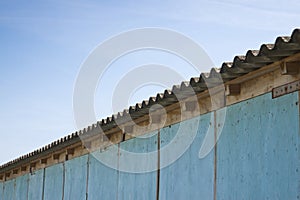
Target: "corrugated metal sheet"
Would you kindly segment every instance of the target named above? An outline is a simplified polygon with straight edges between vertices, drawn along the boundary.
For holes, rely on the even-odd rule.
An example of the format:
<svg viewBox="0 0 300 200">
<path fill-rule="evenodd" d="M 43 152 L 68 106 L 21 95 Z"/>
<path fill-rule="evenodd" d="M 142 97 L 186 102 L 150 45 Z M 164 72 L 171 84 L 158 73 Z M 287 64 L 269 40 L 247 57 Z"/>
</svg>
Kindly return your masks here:
<svg viewBox="0 0 300 200">
<path fill-rule="evenodd" d="M 195 92 L 199 93 L 207 89 L 207 87 L 213 87 L 258 69 L 264 66 L 280 60 L 284 58 L 300 52 L 300 29 L 295 29 L 290 36 L 277 37 L 274 44 L 262 44 L 259 50 L 249 50 L 245 56 L 238 56 L 234 57 L 233 62 L 224 62 L 220 68 L 215 68 L 211 69 L 210 73 L 202 73 L 199 77 L 191 78 L 190 81 L 184 82 L 180 85 L 174 85 L 172 90 L 165 90 L 164 93 L 159 94 L 155 97 L 151 97 L 143 102 L 130 107 L 125 110 L 100 121 L 82 130 L 76 132 L 41 148 L 31 153 L 20 157 L 5 164 L 0 167 L 0 173 L 8 169 L 8 168 L 12 168 L 14 164 L 19 163 L 25 160 L 27 161 L 41 155 L 42 153 L 54 151 L 56 149 L 73 143 L 74 142 L 79 141 L 78 135 L 93 133 L 101 128 L 104 131 L 112 128 L 116 126 L 115 119 L 118 118 L 118 121 L 128 121 L 130 116 L 134 119 L 142 116 L 149 112 L 149 108 L 154 104 L 158 103 L 162 105 L 169 105 L 177 101 L 175 94 L 179 94 L 186 95 L 185 91 L 190 88 L 193 88 Z"/>
<path fill-rule="evenodd" d="M 270 93 L 227 107 L 227 115 L 223 132 L 217 146 L 217 199 L 299 199 L 300 193 L 299 187 L 300 167 L 299 148 L 300 150 L 299 127 L 298 93 L 294 93 L 272 100 L 271 94 Z"/>
</svg>

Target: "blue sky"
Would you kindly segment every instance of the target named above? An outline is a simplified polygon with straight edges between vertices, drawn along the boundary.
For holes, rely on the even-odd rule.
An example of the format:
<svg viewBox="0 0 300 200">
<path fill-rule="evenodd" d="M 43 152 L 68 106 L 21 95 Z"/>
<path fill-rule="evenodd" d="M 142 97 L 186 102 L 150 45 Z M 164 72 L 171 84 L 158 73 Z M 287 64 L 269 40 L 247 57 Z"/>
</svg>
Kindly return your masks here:
<svg viewBox="0 0 300 200">
<path fill-rule="evenodd" d="M 74 84 L 82 63 L 96 46 L 108 38 L 121 32 L 132 29 L 147 27 L 158 27 L 171 29 L 184 34 L 196 41 L 207 53 L 218 68 L 223 61 L 232 61 L 234 55 L 245 54 L 247 49 L 258 49 L 261 43 L 273 43 L 276 37 L 280 35 L 290 35 L 292 30 L 300 25 L 299 1 L 294 0 L 288 1 L 245 1 L 239 0 L 223 1 L 219 0 L 205 1 L 180 0 L 166 1 L 95 1 L 91 0 L 73 1 L 11 1 L 0 1 L 0 91 L 1 95 L 0 130 L 1 137 L 0 146 L 0 164 L 29 152 L 76 130 L 73 115 L 72 99 Z M 187 64 L 172 56 L 154 52 L 147 52 L 143 54 L 130 55 L 119 62 L 114 63 L 114 68 L 99 84 L 108 85 L 118 81 L 122 72 L 130 69 L 131 64 L 136 65 L 149 62 L 153 59 L 157 62 L 165 62 L 170 65 L 176 65 L 176 69 L 187 78 L 199 75 L 185 69 Z M 104 99 L 112 94 L 108 91 L 102 90 L 95 93 L 95 104 L 96 114 L 99 119 L 111 114 L 110 103 Z M 133 96 L 129 103 L 146 99 L 152 94 L 163 90 L 159 87 L 151 87 Z M 123 71 L 117 68 L 123 65 Z"/>
</svg>

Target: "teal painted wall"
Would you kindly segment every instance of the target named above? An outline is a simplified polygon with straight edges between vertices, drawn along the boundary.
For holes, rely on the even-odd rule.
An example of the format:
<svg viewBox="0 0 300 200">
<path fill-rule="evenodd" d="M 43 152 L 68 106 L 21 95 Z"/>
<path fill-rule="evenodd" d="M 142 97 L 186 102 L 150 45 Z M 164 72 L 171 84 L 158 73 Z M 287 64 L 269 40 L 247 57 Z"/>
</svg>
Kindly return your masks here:
<svg viewBox="0 0 300 200">
<path fill-rule="evenodd" d="M 15 192 L 16 196 L 15 196 L 16 198 L 14 199 L 18 200 L 22 200 L 27 199 L 28 192 L 28 188 L 29 174 L 27 174 L 16 178 L 16 187 Z"/>
<path fill-rule="evenodd" d="M 197 130 L 197 134 L 189 149 L 175 162 L 160 170 L 160 184 L 159 199 L 187 199 L 191 200 L 202 199 L 213 199 L 214 165 L 214 150 L 209 153 L 210 154 L 203 159 L 199 159 L 199 151 L 205 135 L 214 122 L 213 116 L 211 113 L 203 115 L 201 117 L 182 122 L 181 126 L 184 126 L 183 130 L 187 132 L 183 134 L 188 136 L 191 133 L 187 130 Z M 164 128 L 161 131 L 161 146 L 162 148 L 170 142 L 174 138 L 176 133 L 180 131 L 179 124 L 173 126 Z M 171 157 L 172 151 L 161 155 L 161 163 L 165 162 Z M 178 138 L 178 141 L 172 141 L 179 143 L 182 138 Z M 208 134 L 213 134 L 213 132 L 209 132 Z"/>
<path fill-rule="evenodd" d="M 89 160 L 88 193 L 88 199 L 91 200 L 96 200 L 101 199 L 105 200 L 116 199 L 117 197 L 118 174 L 118 171 L 109 167 L 105 165 L 96 158 L 102 157 L 102 159 L 107 159 L 111 160 L 113 164 L 117 165 L 118 159 L 117 152 L 114 152 L 112 148 L 108 148 L 103 152 L 98 151 L 94 152 L 91 155 Z"/>
<path fill-rule="evenodd" d="M 15 198 L 15 179 L 14 179 L 12 180 L 11 180 L 4 182 L 4 186 L 3 197 L 4 200 L 14 200 Z"/>
<path fill-rule="evenodd" d="M 143 199 L 155 199 L 156 197 L 157 172 L 134 173 L 130 173 L 119 171 L 118 192 L 118 199 L 122 200 Z M 157 132 L 149 134 L 148 133 L 148 137 L 138 138 L 126 141 L 120 144 L 121 149 L 129 152 L 140 153 L 148 153 L 157 151 L 158 143 L 158 137 Z M 134 171 L 138 168 L 142 166 L 146 167 L 151 165 L 154 163 L 156 164 L 158 159 L 157 154 L 154 158 L 150 157 L 145 160 L 141 160 L 137 163 L 135 162 L 131 162 L 126 153 L 121 153 L 119 157 L 119 165 L 122 170 L 122 168 L 126 169 L 127 167 L 127 171 Z"/>
<path fill-rule="evenodd" d="M 0 200 L 3 200 L 3 182 L 0 182 Z"/>
<path fill-rule="evenodd" d="M 300 156 L 299 149 L 300 145 L 299 138 L 299 122 L 298 99 L 298 92 L 275 99 L 271 99 L 271 94 L 268 94 L 236 104 L 232 106 L 228 107 L 226 121 L 217 148 L 217 193 L 218 199 L 299 199 L 300 191 Z"/>
<path fill-rule="evenodd" d="M 86 199 L 87 173 L 87 169 L 88 155 L 85 155 L 65 162 L 65 175 L 64 194 L 64 198 L 65 200 L 70 199 L 70 200 L 75 199 L 80 200 L 84 200 Z"/>
<path fill-rule="evenodd" d="M 300 145 L 298 92 L 274 99 L 271 98 L 271 94 L 267 94 L 229 106 L 220 110 L 210 113 L 164 128 L 140 138 L 131 139 L 121 143 L 117 148 L 110 147 L 105 150 L 99 151 L 80 157 L 7 181 L 0 183 L 0 199 L 8 200 L 19 199 L 31 199 L 35 200 L 44 199 L 78 199 L 82 200 L 111 199 L 158 199 L 188 199 L 224 199 L 228 200 L 251 199 L 300 199 L 300 155 L 299 151 Z M 162 151 L 171 141 L 178 145 L 182 145 L 184 137 L 191 137 L 193 142 L 183 155 L 170 165 L 163 167 L 158 171 L 141 173 L 131 173 L 118 171 L 126 167 L 130 170 L 137 169 L 141 166 L 163 165 L 172 159 L 172 150 Z M 199 150 L 207 133 L 213 138 L 215 134 L 221 134 L 216 147 L 204 158 L 199 159 Z M 158 156 L 132 163 L 118 148 L 131 152 L 140 153 L 156 152 Z M 110 168 L 99 161 L 99 157 L 108 161 L 117 168 Z M 194 139 L 191 130 L 196 128 L 197 132 Z M 174 141 L 176 133 L 184 133 Z"/>
<path fill-rule="evenodd" d="M 44 173 L 44 172 L 43 168 L 42 170 L 38 170 L 29 175 L 29 180 L 28 195 L 28 199 L 31 200 L 42 200 L 43 192 Z"/>
<path fill-rule="evenodd" d="M 63 191 L 64 183 L 63 184 L 64 178 L 64 164 L 58 164 L 49 167 L 45 169 L 45 173 L 44 192 L 44 200 L 62 199 L 63 195 Z"/>
</svg>

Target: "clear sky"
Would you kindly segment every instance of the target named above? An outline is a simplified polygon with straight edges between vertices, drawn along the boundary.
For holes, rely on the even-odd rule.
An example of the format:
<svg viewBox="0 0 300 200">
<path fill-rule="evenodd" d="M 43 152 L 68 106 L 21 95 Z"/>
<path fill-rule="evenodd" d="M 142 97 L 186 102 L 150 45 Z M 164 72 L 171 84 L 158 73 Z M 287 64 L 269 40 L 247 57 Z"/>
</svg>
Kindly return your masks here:
<svg viewBox="0 0 300 200">
<path fill-rule="evenodd" d="M 114 1 L 78 0 L 60 1 L 55 0 L 33 1 L 1 0 L 0 5 L 0 111 L 0 163 L 6 162 L 73 132 L 77 129 L 74 122 L 72 99 L 74 84 L 82 63 L 92 50 L 99 44 L 108 38 L 121 32 L 135 28 L 152 27 L 168 28 L 184 34 L 196 41 L 207 53 L 218 68 L 225 61 L 232 61 L 234 55 L 245 54 L 247 49 L 258 49 L 262 43 L 273 43 L 278 35 L 290 35 L 292 30 L 300 26 L 300 2 L 296 0 L 285 1 L 257 0 L 250 1 L 236 0 L 224 1 L 220 0 L 200 1 L 185 0 L 161 1 Z M 115 65 L 110 75 L 102 80 L 101 84 L 108 85 L 117 82 L 120 77 L 118 65 L 135 65 L 147 63 L 152 59 L 161 62 L 169 61 L 168 65 L 177 65 L 176 69 L 181 72 L 186 79 L 199 75 L 185 70 L 185 64 L 180 61 L 175 62 L 177 58 L 161 53 L 157 56 L 156 52 L 148 52 L 146 59 L 138 53 L 129 56 Z M 98 91 L 95 95 L 95 107 L 98 119 L 111 115 L 110 102 L 105 102 L 105 97 L 112 94 L 107 91 Z M 147 99 L 152 94 L 162 91 L 160 87 L 152 87 L 133 96 L 129 103 Z"/>
</svg>

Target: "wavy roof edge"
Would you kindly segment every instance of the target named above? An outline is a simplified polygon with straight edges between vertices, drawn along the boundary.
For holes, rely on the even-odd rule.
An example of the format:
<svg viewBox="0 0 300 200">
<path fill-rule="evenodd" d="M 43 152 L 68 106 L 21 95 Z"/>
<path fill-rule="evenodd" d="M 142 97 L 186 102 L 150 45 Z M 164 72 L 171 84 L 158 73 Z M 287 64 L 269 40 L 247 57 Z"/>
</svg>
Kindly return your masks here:
<svg viewBox="0 0 300 200">
<path fill-rule="evenodd" d="M 149 99 L 123 110 L 123 111 L 101 120 L 83 129 L 66 136 L 32 152 L 4 164 L 0 168 L 3 170 L 9 166 L 37 155 L 71 141 L 79 138 L 79 136 L 87 134 L 100 126 L 104 131 L 108 130 L 116 125 L 115 120 L 126 121 L 129 115 L 134 118 L 137 118 L 146 114 L 140 111 L 148 109 L 154 104 L 159 103 L 165 106 L 173 103 L 177 101 L 175 94 L 185 94 L 184 92 L 191 88 L 197 93 L 200 93 L 206 90 L 210 87 L 214 87 L 234 79 L 265 66 L 300 52 L 300 29 L 293 29 L 291 36 L 281 36 L 277 37 L 274 44 L 262 44 L 259 50 L 248 50 L 246 55 L 239 56 L 235 56 L 232 62 L 224 62 L 220 68 L 212 68 L 209 73 L 201 73 L 199 77 L 193 77 L 188 81 L 183 82 L 179 85 L 174 85 L 171 90 L 165 90 L 164 93 L 159 93 L 154 97 L 150 97 Z"/>
</svg>

